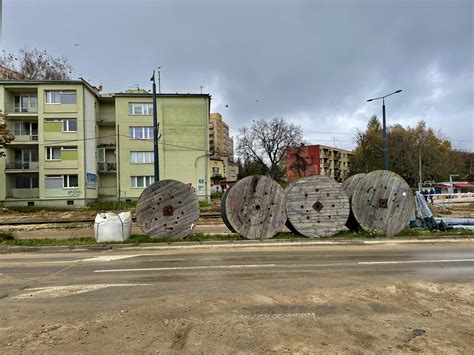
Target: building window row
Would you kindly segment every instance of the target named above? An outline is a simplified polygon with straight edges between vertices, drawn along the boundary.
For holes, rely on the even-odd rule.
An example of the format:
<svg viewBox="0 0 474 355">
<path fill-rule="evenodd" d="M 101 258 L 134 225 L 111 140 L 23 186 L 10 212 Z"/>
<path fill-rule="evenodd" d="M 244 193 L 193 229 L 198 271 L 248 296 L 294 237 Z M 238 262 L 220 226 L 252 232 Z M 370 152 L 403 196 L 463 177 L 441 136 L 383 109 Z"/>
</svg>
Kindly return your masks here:
<svg viewBox="0 0 474 355">
<path fill-rule="evenodd" d="M 129 103 L 129 114 L 132 115 L 153 115 L 153 104 L 147 103 Z"/>
<path fill-rule="evenodd" d="M 76 132 L 78 131 L 78 127 L 77 120 L 76 118 L 49 118 L 45 119 L 45 125 L 49 125 L 45 127 L 45 131 L 50 132 Z"/>
<path fill-rule="evenodd" d="M 134 188 L 145 188 L 154 183 L 154 176 L 131 176 L 131 187 Z"/>
<path fill-rule="evenodd" d="M 75 175 L 49 175 L 45 176 L 45 188 L 47 189 L 51 189 L 74 188 L 78 188 L 78 176 L 77 174 Z"/>
<path fill-rule="evenodd" d="M 47 91 L 45 92 L 46 100 L 46 104 L 76 104 L 77 101 L 76 92 L 75 90 L 67 90 L 65 91 Z"/>
<path fill-rule="evenodd" d="M 154 162 L 154 152 L 148 151 L 132 151 L 131 153 L 131 157 L 130 162 L 133 164 L 153 164 Z"/>
<path fill-rule="evenodd" d="M 130 129 L 130 139 L 144 140 L 149 139 L 153 139 L 153 127 L 145 126 L 132 126 L 128 129 Z"/>
<path fill-rule="evenodd" d="M 65 160 L 77 160 L 77 153 L 78 149 L 77 146 L 64 146 L 62 147 L 46 147 L 46 160 L 49 161 L 59 161 L 64 159 Z"/>
</svg>

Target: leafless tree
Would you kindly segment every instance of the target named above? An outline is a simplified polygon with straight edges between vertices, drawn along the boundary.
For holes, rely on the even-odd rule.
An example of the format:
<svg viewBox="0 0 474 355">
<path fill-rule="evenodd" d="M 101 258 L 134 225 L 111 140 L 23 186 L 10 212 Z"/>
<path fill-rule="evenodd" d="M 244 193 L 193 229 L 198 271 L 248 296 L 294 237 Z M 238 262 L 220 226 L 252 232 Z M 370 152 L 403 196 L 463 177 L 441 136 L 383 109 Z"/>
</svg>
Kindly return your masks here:
<svg viewBox="0 0 474 355">
<path fill-rule="evenodd" d="M 237 151 L 244 159 L 248 159 L 257 163 L 261 166 L 264 172 L 279 182 L 283 179 L 284 160 L 286 151 L 289 147 L 297 146 L 301 145 L 303 134 L 300 126 L 286 122 L 283 118 L 275 118 L 270 121 L 260 120 L 254 121 L 250 128 L 241 128 L 239 132 L 240 134 L 237 145 Z"/>
<path fill-rule="evenodd" d="M 22 79 L 27 80 L 63 80 L 70 79 L 73 69 L 71 65 L 65 57 L 55 57 L 51 55 L 45 50 L 41 51 L 37 49 L 32 49 L 24 48 L 20 50 L 18 55 L 3 50 L 0 59 L 0 65 L 6 68 L 20 73 Z"/>
<path fill-rule="evenodd" d="M 5 156 L 4 150 L 8 145 L 14 138 L 14 137 L 8 130 L 5 120 L 5 114 L 0 113 L 0 158 Z"/>
</svg>

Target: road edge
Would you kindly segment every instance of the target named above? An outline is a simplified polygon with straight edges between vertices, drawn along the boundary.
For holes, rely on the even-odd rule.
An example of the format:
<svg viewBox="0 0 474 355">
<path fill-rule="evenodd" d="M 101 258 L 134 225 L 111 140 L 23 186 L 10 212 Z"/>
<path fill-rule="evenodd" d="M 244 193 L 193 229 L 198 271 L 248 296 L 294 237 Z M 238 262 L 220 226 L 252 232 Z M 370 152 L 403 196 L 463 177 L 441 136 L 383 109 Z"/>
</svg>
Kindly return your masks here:
<svg viewBox="0 0 474 355">
<path fill-rule="evenodd" d="M 66 252 L 89 251 L 100 250 L 100 251 L 117 249 L 126 250 L 135 250 L 139 249 L 158 250 L 200 249 L 231 248 L 250 248 L 273 247 L 281 247 L 328 246 L 347 245 L 360 246 L 380 245 L 393 244 L 422 244 L 474 242 L 473 236 L 457 236 L 449 238 L 441 237 L 417 239 L 413 238 L 395 239 L 359 239 L 319 240 L 297 239 L 282 241 L 284 240 L 241 240 L 219 241 L 184 242 L 162 243 L 119 244 L 72 245 L 70 246 L 18 246 L 0 245 L 0 253 L 41 252 L 45 251 L 50 252 Z"/>
</svg>

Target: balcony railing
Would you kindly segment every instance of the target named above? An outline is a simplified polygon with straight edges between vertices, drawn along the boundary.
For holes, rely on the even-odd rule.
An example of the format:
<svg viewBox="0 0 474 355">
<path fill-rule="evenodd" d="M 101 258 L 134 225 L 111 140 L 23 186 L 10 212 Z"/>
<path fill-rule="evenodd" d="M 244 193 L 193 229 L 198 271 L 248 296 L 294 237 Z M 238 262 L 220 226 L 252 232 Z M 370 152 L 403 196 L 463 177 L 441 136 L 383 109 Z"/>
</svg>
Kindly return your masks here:
<svg viewBox="0 0 474 355">
<path fill-rule="evenodd" d="M 6 104 L 6 113 L 37 113 L 38 111 L 38 107 L 36 106 L 22 106 L 15 104 Z"/>
<path fill-rule="evenodd" d="M 39 168 L 39 163 L 37 162 L 24 162 L 18 161 L 20 162 L 6 162 L 6 170 L 38 170 Z"/>
<path fill-rule="evenodd" d="M 98 171 L 101 172 L 116 172 L 117 170 L 117 166 L 116 162 L 98 162 Z"/>
</svg>

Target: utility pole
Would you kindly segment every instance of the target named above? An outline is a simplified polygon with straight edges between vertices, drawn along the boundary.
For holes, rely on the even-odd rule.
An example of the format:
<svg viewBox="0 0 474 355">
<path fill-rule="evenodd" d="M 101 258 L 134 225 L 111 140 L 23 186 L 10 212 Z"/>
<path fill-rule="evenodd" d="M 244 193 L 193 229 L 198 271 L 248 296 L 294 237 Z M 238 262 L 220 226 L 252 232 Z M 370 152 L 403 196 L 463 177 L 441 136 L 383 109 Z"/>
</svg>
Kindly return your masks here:
<svg viewBox="0 0 474 355">
<path fill-rule="evenodd" d="M 421 141 L 419 144 L 419 187 L 418 189 L 421 193 L 422 187 L 422 166 L 421 149 Z"/>
<path fill-rule="evenodd" d="M 402 90 L 398 90 L 396 91 L 384 96 L 370 99 L 367 100 L 367 102 L 371 102 L 372 101 L 382 99 L 383 101 L 382 112 L 383 110 L 383 145 L 384 165 L 384 170 L 388 170 L 388 154 L 387 139 L 386 118 L 385 103 L 384 101 L 386 97 L 402 92 Z"/>
<path fill-rule="evenodd" d="M 162 66 L 158 67 L 158 91 L 160 95 L 161 93 L 161 74 L 160 76 L 161 72 L 161 67 Z"/>
<path fill-rule="evenodd" d="M 159 165 L 158 144 L 159 124 L 157 118 L 157 105 L 156 88 L 155 75 L 155 71 L 153 71 L 153 74 L 150 80 L 153 84 L 152 83 L 153 101 L 153 129 L 154 135 L 153 139 L 154 147 L 154 180 L 155 182 L 159 181 Z M 160 72 L 158 69 L 158 76 Z"/>
</svg>

